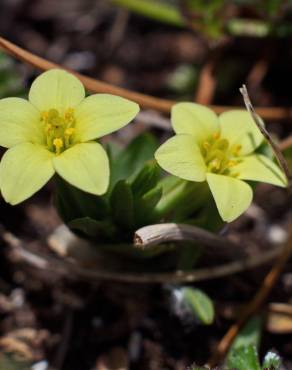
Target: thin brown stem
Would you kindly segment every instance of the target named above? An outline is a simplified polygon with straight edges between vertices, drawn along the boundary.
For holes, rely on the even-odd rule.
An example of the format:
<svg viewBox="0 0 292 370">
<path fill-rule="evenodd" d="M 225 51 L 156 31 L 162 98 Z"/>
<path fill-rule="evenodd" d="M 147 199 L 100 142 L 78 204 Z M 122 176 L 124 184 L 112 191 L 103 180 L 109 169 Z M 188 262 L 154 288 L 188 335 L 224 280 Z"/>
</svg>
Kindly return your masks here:
<svg viewBox="0 0 292 370">
<path fill-rule="evenodd" d="M 22 61 L 31 65 L 40 70 L 46 70 L 54 68 L 61 68 L 69 71 L 78 77 L 89 91 L 100 93 L 108 93 L 121 96 L 137 102 L 142 108 L 156 110 L 165 113 L 169 113 L 172 106 L 177 102 L 172 100 L 163 99 L 152 96 L 129 90 L 106 83 L 83 75 L 57 64 L 40 57 L 14 44 L 2 37 L 0 37 L 0 49 Z M 261 107 L 263 108 L 256 108 L 259 115 L 265 119 L 270 120 L 292 120 L 292 108 Z M 237 107 L 225 106 L 210 105 L 210 108 L 214 110 L 217 114 L 232 109 L 241 109 Z"/>
<path fill-rule="evenodd" d="M 272 148 L 276 158 L 277 158 L 279 164 L 286 176 L 288 181 L 288 186 L 291 191 L 292 187 L 292 176 L 290 172 L 289 168 L 284 156 L 283 155 L 280 148 L 278 146 L 274 141 L 268 131 L 266 130 L 263 122 L 254 109 L 250 100 L 247 89 L 245 85 L 244 84 L 240 90 L 244 100 L 244 102 L 248 111 L 251 115 L 253 119 L 254 122 L 260 131 Z"/>
</svg>

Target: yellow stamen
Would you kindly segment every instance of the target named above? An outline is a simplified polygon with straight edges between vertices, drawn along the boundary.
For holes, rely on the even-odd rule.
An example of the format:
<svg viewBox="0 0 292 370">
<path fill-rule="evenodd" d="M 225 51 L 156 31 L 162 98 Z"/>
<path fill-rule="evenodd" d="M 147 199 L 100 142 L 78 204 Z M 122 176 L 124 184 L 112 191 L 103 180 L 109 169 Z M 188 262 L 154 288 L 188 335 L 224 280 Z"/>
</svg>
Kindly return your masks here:
<svg viewBox="0 0 292 370">
<path fill-rule="evenodd" d="M 46 121 L 47 120 L 49 115 L 48 112 L 45 111 L 41 113 L 41 121 Z"/>
<path fill-rule="evenodd" d="M 74 113 L 74 109 L 72 108 L 68 108 L 65 112 L 64 117 L 67 121 L 69 118 L 69 120 L 73 118 Z"/>
<path fill-rule="evenodd" d="M 233 167 L 237 164 L 236 161 L 230 160 L 229 162 L 228 160 L 227 167 Z"/>
<path fill-rule="evenodd" d="M 59 155 L 64 145 L 63 140 L 60 138 L 55 138 L 53 141 L 53 145 L 55 146 L 56 150 L 56 154 Z"/>
<path fill-rule="evenodd" d="M 238 155 L 240 151 L 242 148 L 242 146 L 240 145 L 236 145 L 233 150 L 234 151 L 232 151 L 234 155 Z"/>
<path fill-rule="evenodd" d="M 64 133 L 64 135 L 68 137 L 72 136 L 72 135 L 75 131 L 75 129 L 73 128 L 67 128 Z"/>
<path fill-rule="evenodd" d="M 204 149 L 208 150 L 211 146 L 209 142 L 207 141 L 205 141 L 202 146 L 203 146 Z"/>
<path fill-rule="evenodd" d="M 211 165 L 211 167 L 216 169 L 217 170 L 221 169 L 220 168 L 221 162 L 217 157 L 216 159 L 212 160 Z"/>
<path fill-rule="evenodd" d="M 221 133 L 217 132 L 212 135 L 215 140 L 219 139 L 220 135 L 220 134 Z"/>
<path fill-rule="evenodd" d="M 52 125 L 48 123 L 45 125 L 45 133 L 48 134 L 50 130 L 51 132 L 52 129 Z"/>
</svg>

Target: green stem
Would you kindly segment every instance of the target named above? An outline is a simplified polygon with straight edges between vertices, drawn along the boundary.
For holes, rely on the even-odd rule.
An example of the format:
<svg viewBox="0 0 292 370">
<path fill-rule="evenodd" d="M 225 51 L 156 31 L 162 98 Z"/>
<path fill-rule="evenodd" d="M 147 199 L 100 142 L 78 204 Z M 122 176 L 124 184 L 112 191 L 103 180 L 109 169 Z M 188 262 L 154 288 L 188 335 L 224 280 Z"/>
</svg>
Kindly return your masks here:
<svg viewBox="0 0 292 370">
<path fill-rule="evenodd" d="M 189 182 L 178 178 L 168 177 L 161 182 L 163 189 L 163 196 L 156 206 L 154 211 L 159 219 L 164 219 L 171 215 L 173 221 L 180 221 L 189 216 L 202 206 L 206 200 L 209 193 L 206 183 L 199 183 Z"/>
<path fill-rule="evenodd" d="M 151 18 L 158 21 L 174 25 L 175 26 L 181 27 L 185 26 L 185 22 L 182 15 L 180 13 L 177 8 L 168 4 L 160 2 L 156 0 L 112 0 L 113 4 L 123 7 L 138 14 Z"/>
</svg>

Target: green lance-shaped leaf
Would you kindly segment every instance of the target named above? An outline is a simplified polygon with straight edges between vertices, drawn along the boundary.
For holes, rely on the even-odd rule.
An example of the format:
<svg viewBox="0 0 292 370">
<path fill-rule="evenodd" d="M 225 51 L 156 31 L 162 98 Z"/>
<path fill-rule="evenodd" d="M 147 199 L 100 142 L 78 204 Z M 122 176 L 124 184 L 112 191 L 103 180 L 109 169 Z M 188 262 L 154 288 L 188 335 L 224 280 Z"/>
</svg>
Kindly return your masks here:
<svg viewBox="0 0 292 370">
<path fill-rule="evenodd" d="M 135 224 L 137 228 L 147 224 L 155 223 L 159 221 L 159 218 L 157 214 L 154 210 L 154 208 L 161 198 L 162 194 L 162 189 L 159 185 L 142 196 L 134 197 L 135 219 Z"/>
<path fill-rule="evenodd" d="M 185 21 L 178 8 L 166 2 L 155 0 L 112 0 L 112 3 L 125 8 L 140 15 L 150 18 L 157 21 L 169 24 L 180 27 L 182 27 L 185 25 Z"/>
<path fill-rule="evenodd" d="M 114 232 L 114 227 L 109 223 L 105 221 L 98 221 L 93 219 L 89 217 L 85 217 L 81 218 L 78 218 L 73 220 L 68 223 L 68 226 L 75 231 L 80 232 L 90 238 L 99 239 L 110 238 L 113 236 Z"/>
<path fill-rule="evenodd" d="M 256 348 L 258 347 L 260 340 L 262 324 L 262 318 L 259 316 L 255 316 L 247 323 L 237 336 L 227 356 L 225 369 L 228 370 L 234 368 L 240 370 L 244 370 L 248 369 L 253 370 L 259 370 L 260 368 L 257 352 Z"/>
<path fill-rule="evenodd" d="M 131 182 L 131 186 L 134 196 L 142 196 L 151 190 L 157 185 L 160 175 L 161 171 L 159 167 L 155 161 L 149 161 L 134 178 Z"/>
<path fill-rule="evenodd" d="M 110 164 L 111 170 L 110 189 L 113 189 L 114 185 L 120 180 L 124 180 L 134 176 L 142 169 L 146 162 L 153 159 L 154 153 L 158 146 L 158 142 L 154 136 L 148 133 L 143 133 L 135 138 L 125 149 L 115 154 L 113 153 Z"/>
<path fill-rule="evenodd" d="M 133 229 L 134 225 L 134 205 L 133 194 L 130 186 L 125 180 L 120 180 L 115 186 L 111 194 L 110 201 L 112 216 L 116 224 L 124 228 L 129 230 Z"/>
<path fill-rule="evenodd" d="M 59 213 L 65 223 L 75 219 L 81 218 L 88 217 L 95 220 L 104 220 L 108 213 L 108 206 L 104 198 L 100 196 L 96 196 L 82 191 L 74 187 L 59 177 L 56 177 L 56 182 L 55 203 Z"/>
<path fill-rule="evenodd" d="M 247 346 L 244 346 L 237 349 L 233 351 L 229 358 L 228 364 L 227 365 L 226 370 L 234 369 L 239 370 L 259 370 L 261 369 L 258 356 L 257 350 L 255 346 L 251 345 Z"/>
<path fill-rule="evenodd" d="M 214 308 L 213 303 L 209 297 L 203 292 L 201 290 L 189 287 L 184 287 L 182 290 L 185 303 L 192 311 L 197 318 L 205 325 L 209 325 L 213 322 L 214 318 Z"/>
</svg>

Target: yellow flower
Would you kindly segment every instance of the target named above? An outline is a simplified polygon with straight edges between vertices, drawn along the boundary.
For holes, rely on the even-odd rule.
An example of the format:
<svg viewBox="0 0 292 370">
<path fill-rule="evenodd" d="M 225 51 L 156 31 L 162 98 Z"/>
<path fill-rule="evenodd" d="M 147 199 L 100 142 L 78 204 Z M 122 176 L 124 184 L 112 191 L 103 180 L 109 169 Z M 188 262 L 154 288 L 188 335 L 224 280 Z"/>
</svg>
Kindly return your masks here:
<svg viewBox="0 0 292 370">
<path fill-rule="evenodd" d="M 219 117 L 211 110 L 201 105 L 193 103 L 177 103 L 172 110 L 172 125 L 176 134 L 159 148 L 155 153 L 155 157 L 162 168 L 176 176 L 189 181 L 200 182 L 207 181 L 217 206 L 219 213 L 224 221 L 230 222 L 243 213 L 249 206 L 252 200 L 252 189 L 244 180 L 261 181 L 284 187 L 287 185 L 287 180 L 279 167 L 266 156 L 253 152 L 262 143 L 263 137 L 247 111 L 235 110 L 223 113 Z"/>
<path fill-rule="evenodd" d="M 85 98 L 85 91 L 81 82 L 73 75 L 62 70 L 53 69 L 40 75 L 33 83 L 29 92 L 29 100 L 18 98 L 7 98 L 0 100 L 0 146 L 8 148 L 0 163 L 0 189 L 5 200 L 12 204 L 16 204 L 28 198 L 42 187 L 56 172 L 69 183 L 84 191 L 98 195 L 104 194 L 108 188 L 109 180 L 109 162 L 105 150 L 95 140 L 105 135 L 115 131 L 129 123 L 138 114 L 139 108 L 137 104 L 123 98 L 107 94 L 96 94 Z"/>
</svg>

